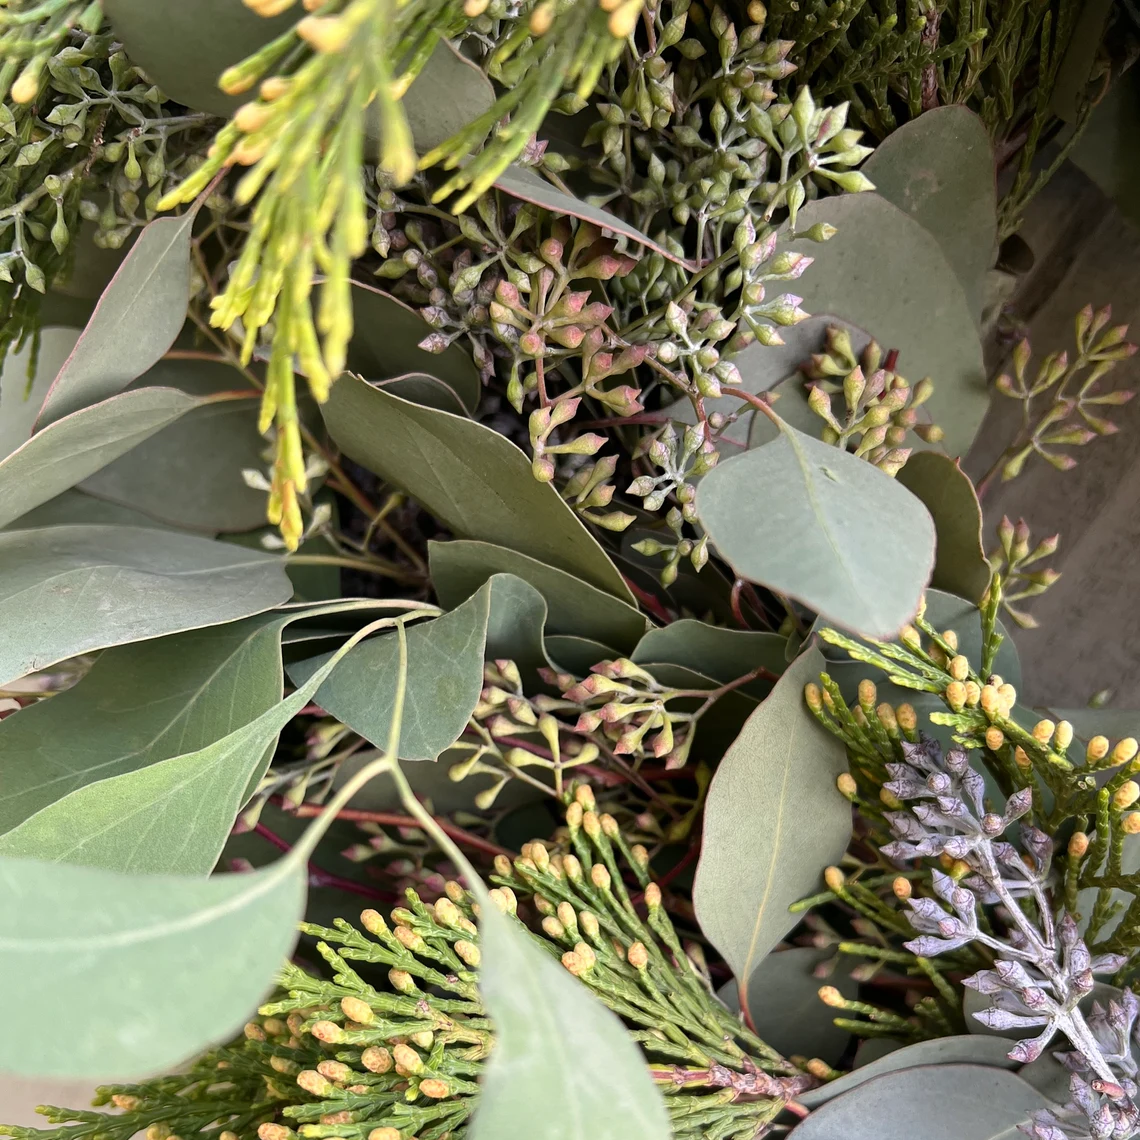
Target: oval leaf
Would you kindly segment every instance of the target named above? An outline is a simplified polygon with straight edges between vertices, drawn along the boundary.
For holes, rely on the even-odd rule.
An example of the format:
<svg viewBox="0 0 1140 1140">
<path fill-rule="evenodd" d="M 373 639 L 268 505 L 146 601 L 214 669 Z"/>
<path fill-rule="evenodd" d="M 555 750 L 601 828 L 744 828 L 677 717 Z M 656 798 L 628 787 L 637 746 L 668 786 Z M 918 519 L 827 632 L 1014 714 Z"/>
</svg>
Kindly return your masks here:
<svg viewBox="0 0 1140 1140">
<path fill-rule="evenodd" d="M 1011 1072 L 996 1067 L 970 1064 L 943 1064 L 895 1071 L 862 1083 L 818 1107 L 789 1134 L 789 1140 L 949 1140 L 1019 1140 L 1018 1124 L 1027 1122 L 1030 1111 L 1048 1107 L 1040 1093 Z"/>
<path fill-rule="evenodd" d="M 952 105 L 931 109 L 901 126 L 880 143 L 860 169 L 874 184 L 876 193 L 909 215 L 933 236 L 959 280 L 975 320 L 980 320 L 984 299 L 986 277 L 997 252 L 997 198 L 994 154 L 988 131 L 979 116 L 964 106 Z"/>
<path fill-rule="evenodd" d="M 549 565 L 557 565 L 633 606 L 634 600 L 616 567 L 552 486 L 534 481 L 529 460 L 516 446 L 495 431 L 472 421 L 411 403 L 370 385 L 354 375 L 345 375 L 334 386 L 322 410 L 330 435 L 346 455 L 404 490 L 457 536 L 487 541 L 516 550 Z"/>
<path fill-rule="evenodd" d="M 785 669 L 787 638 L 778 634 L 718 627 L 693 619 L 681 619 L 661 628 L 651 629 L 638 643 L 632 658 L 636 663 L 665 662 L 690 668 L 724 684 L 734 681 L 760 667 L 777 677 Z M 741 688 L 762 697 L 770 691 L 774 677 L 758 678 Z"/>
<path fill-rule="evenodd" d="M 919 223 L 875 193 L 844 194 L 809 203 L 800 213 L 796 226 L 801 231 L 820 221 L 837 226 L 839 233 L 826 243 L 792 242 L 789 248 L 814 258 L 814 265 L 795 285 L 808 312 L 830 312 L 868 331 L 884 349 L 899 349 L 899 372 L 914 382 L 927 375 L 935 380 L 935 391 L 927 405 L 932 419 L 945 430 L 944 449 L 954 456 L 966 453 L 988 408 L 989 396 L 978 330 L 965 293 L 935 239 Z"/>
<path fill-rule="evenodd" d="M 493 86 L 478 66 L 463 56 L 448 41 L 442 40 L 437 45 L 403 98 L 402 105 L 412 132 L 416 150 L 422 154 L 439 146 L 492 106 L 496 98 Z M 377 125 L 376 133 L 379 138 L 381 128 Z"/>
<path fill-rule="evenodd" d="M 11 352 L 4 358 L 0 382 L 0 460 L 25 443 L 32 434 L 34 423 L 49 387 L 73 349 L 79 335 L 78 329 L 51 327 L 41 328 L 38 360 L 33 378 L 29 382 L 28 371 L 32 346 L 30 342 L 24 345 L 19 352 Z"/>
<path fill-rule="evenodd" d="M 701 480 L 696 500 L 698 516 L 721 554 L 740 575 L 796 598 L 829 619 L 870 636 L 889 637 L 914 616 L 934 562 L 934 525 L 924 506 L 903 487 L 868 462 L 812 438 L 781 422 L 779 439 L 721 463 Z"/>
<path fill-rule="evenodd" d="M 913 453 L 897 475 L 896 479 L 926 506 L 933 520 L 936 534 L 936 554 L 931 584 L 940 589 L 978 603 L 990 585 L 991 569 L 984 552 L 982 510 L 972 483 L 955 460 L 933 451 Z"/>
<path fill-rule="evenodd" d="M 287 601 L 293 592 L 282 559 L 201 538 L 156 529 L 114 526 L 67 526 L 0 533 L 0 663 L 0 685 L 73 656 L 115 645 L 228 622 L 262 612 Z"/>
<path fill-rule="evenodd" d="M 57 420 L 0 461 L 0 527 L 5 526 L 80 482 L 203 404 L 202 400 L 172 388 L 148 388 L 116 395 Z"/>
<path fill-rule="evenodd" d="M 145 227 L 100 299 L 84 331 L 48 391 L 37 422 L 39 428 L 115 394 L 154 365 L 171 347 L 185 321 L 190 289 L 190 243 L 196 208 L 181 216 L 157 218 Z"/>
<path fill-rule="evenodd" d="M 480 937 L 482 956 L 479 985 L 498 1037 L 483 1080 L 480 1102 L 470 1128 L 471 1140 L 532 1140 L 540 1120 L 542 1140 L 668 1140 L 671 1132 L 663 1100 L 650 1078 L 643 1056 L 619 1019 L 514 922 L 501 913 L 493 903 L 485 900 L 481 906 Z"/>
<path fill-rule="evenodd" d="M 787 908 L 816 889 L 824 867 L 841 859 L 851 835 L 851 806 L 836 789 L 836 778 L 846 770 L 844 746 L 819 725 L 804 704 L 803 685 L 816 679 L 825 662 L 818 650 L 811 649 L 789 667 L 766 700 L 751 714 L 717 770 L 711 784 L 705 809 L 702 850 L 693 890 L 694 907 L 703 932 L 728 961 L 738 981 L 747 986 L 758 964 L 800 919 Z"/>
</svg>

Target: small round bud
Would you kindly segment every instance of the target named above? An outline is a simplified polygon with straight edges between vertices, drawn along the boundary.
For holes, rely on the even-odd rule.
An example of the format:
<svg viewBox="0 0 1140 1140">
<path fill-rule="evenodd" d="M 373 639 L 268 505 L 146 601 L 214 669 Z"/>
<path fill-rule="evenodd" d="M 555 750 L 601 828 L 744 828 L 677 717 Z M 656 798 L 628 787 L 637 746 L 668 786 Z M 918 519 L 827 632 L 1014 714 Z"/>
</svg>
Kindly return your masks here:
<svg viewBox="0 0 1140 1140">
<path fill-rule="evenodd" d="M 360 916 L 361 924 L 365 930 L 374 935 L 380 935 L 388 930 L 387 924 L 382 916 L 375 909 L 365 909 Z"/>
<path fill-rule="evenodd" d="M 582 784 L 577 787 L 575 791 L 575 801 L 581 806 L 583 810 L 593 810 L 596 805 L 594 794 L 592 790 L 588 785 Z"/>
<path fill-rule="evenodd" d="M 1087 852 L 1090 845 L 1090 840 L 1088 834 L 1082 831 L 1078 831 L 1071 836 L 1067 847 L 1068 856 L 1072 859 L 1082 859 Z"/>
<path fill-rule="evenodd" d="M 614 817 L 607 813 L 603 813 L 600 818 L 603 833 L 610 839 L 616 839 L 620 833 L 620 829 Z"/>
<path fill-rule="evenodd" d="M 141 1100 L 136 1096 L 125 1094 L 114 1094 L 111 1098 L 111 1103 L 117 1108 L 125 1112 L 132 1112 L 141 1106 Z"/>
<path fill-rule="evenodd" d="M 513 867 L 511 861 L 506 855 L 499 854 L 495 856 L 493 864 L 495 873 L 501 877 L 508 878 L 512 877 Z"/>
<path fill-rule="evenodd" d="M 957 859 L 952 861 L 948 871 L 949 876 L 956 881 L 960 881 L 971 874 L 971 867 L 963 860 Z"/>
<path fill-rule="evenodd" d="M 566 928 L 555 916 L 547 916 L 543 918 L 541 925 L 543 932 L 550 938 L 555 941 L 560 941 L 566 937 Z"/>
<path fill-rule="evenodd" d="M 891 810 L 899 810 L 902 806 L 902 802 L 892 793 L 884 787 L 880 789 L 879 798 L 884 805 Z"/>
<path fill-rule="evenodd" d="M 966 706 L 973 707 L 977 706 L 980 700 L 981 688 L 976 681 L 965 681 L 966 697 Z"/>
<path fill-rule="evenodd" d="M 816 684 L 810 683 L 805 686 L 804 692 L 805 700 L 811 710 L 816 713 L 821 712 L 823 707 L 823 698 L 821 688 Z"/>
<path fill-rule="evenodd" d="M 846 1002 L 843 996 L 837 988 L 833 986 L 828 985 L 819 988 L 818 995 L 823 1003 L 833 1008 L 843 1008 Z"/>
<path fill-rule="evenodd" d="M 639 970 L 645 969 L 648 963 L 648 951 L 644 944 L 639 941 L 632 944 L 625 955 L 630 965 Z"/>
<path fill-rule="evenodd" d="M 655 883 L 651 882 L 646 887 L 644 893 L 644 898 L 647 905 L 651 910 L 660 906 L 662 899 L 660 887 Z"/>
<path fill-rule="evenodd" d="M 877 702 L 877 690 L 874 682 L 868 678 L 864 678 L 859 682 L 858 689 L 858 703 L 867 711 L 873 710 Z"/>
<path fill-rule="evenodd" d="M 902 876 L 898 876 L 892 882 L 892 890 L 896 897 L 902 901 L 909 899 L 913 893 L 913 888 L 910 880 Z"/>
<path fill-rule="evenodd" d="M 311 1035 L 323 1042 L 333 1044 L 340 1043 L 343 1039 L 344 1033 L 341 1027 L 335 1023 L 327 1020 L 322 1020 L 315 1023 L 310 1029 Z"/>
<path fill-rule="evenodd" d="M 584 811 L 583 820 L 583 829 L 590 838 L 596 840 L 601 836 L 601 825 L 598 815 L 592 810 Z"/>
<path fill-rule="evenodd" d="M 1119 741 L 1112 751 L 1111 758 L 1114 764 L 1128 763 L 1135 758 L 1140 747 L 1135 738 L 1127 737 Z"/>
<path fill-rule="evenodd" d="M 585 936 L 592 940 L 596 940 L 600 934 L 600 925 L 596 916 L 591 911 L 582 911 L 578 917 L 578 921 L 580 929 Z"/>
<path fill-rule="evenodd" d="M 1032 735 L 1037 742 L 1046 747 L 1052 739 L 1056 728 L 1055 724 L 1051 720 L 1044 719 L 1037 722 L 1032 731 Z"/>
<path fill-rule="evenodd" d="M 908 648 L 914 651 L 920 651 L 922 647 L 921 637 L 917 629 L 908 624 L 903 626 L 899 633 L 898 638 L 901 643 Z"/>
<path fill-rule="evenodd" d="M 803 1066 L 809 1074 L 820 1080 L 826 1080 L 833 1071 L 827 1063 L 818 1058 L 812 1058 Z"/>
<path fill-rule="evenodd" d="M 346 1064 L 333 1060 L 323 1060 L 317 1066 L 317 1071 L 329 1081 L 345 1083 L 351 1079 L 353 1072 Z"/>
<path fill-rule="evenodd" d="M 555 7 L 551 0 L 545 0 L 532 10 L 529 21 L 529 30 L 533 36 L 540 37 L 548 31 L 553 23 L 555 12 Z"/>
<path fill-rule="evenodd" d="M 898 731 L 898 725 L 894 708 L 889 704 L 885 702 L 879 705 L 876 710 L 876 715 L 883 727 L 889 735 L 897 735 Z"/>
<path fill-rule="evenodd" d="M 1126 835 L 1134 835 L 1140 833 L 1140 811 L 1133 811 L 1123 816 L 1121 820 L 1121 828 Z"/>
<path fill-rule="evenodd" d="M 1104 758 L 1108 753 L 1109 749 L 1109 742 L 1106 737 L 1098 735 L 1091 738 L 1088 743 L 1086 753 L 1086 759 L 1090 762 L 1098 762 Z"/>
<path fill-rule="evenodd" d="M 896 719 L 899 726 L 904 732 L 909 733 L 915 731 L 917 724 L 917 715 L 915 709 L 909 703 L 903 703 L 896 707 Z"/>
<path fill-rule="evenodd" d="M 373 1009 L 362 999 L 352 996 L 346 996 L 340 1001 L 341 1008 L 345 1015 L 351 1020 L 363 1025 L 370 1024 L 374 1017 Z"/>
<path fill-rule="evenodd" d="M 581 804 L 575 801 L 568 805 L 565 815 L 567 824 L 572 834 L 576 832 L 581 827 L 584 812 Z"/>
<path fill-rule="evenodd" d="M 1065 719 L 1057 723 L 1054 739 L 1054 747 L 1059 751 L 1065 751 L 1072 742 L 1074 730 L 1072 724 Z"/>
<path fill-rule="evenodd" d="M 401 1140 L 401 1135 L 398 1129 L 390 1126 L 383 1126 L 370 1130 L 367 1140 Z"/>
<path fill-rule="evenodd" d="M 836 785 L 839 793 L 849 800 L 854 800 L 857 794 L 857 785 L 850 773 L 844 772 L 837 779 Z"/>
<path fill-rule="evenodd" d="M 1002 705 L 1002 715 L 1008 716 L 1016 703 L 1017 697 L 1017 693 L 1015 687 L 1007 682 L 998 687 L 999 698 Z"/>
<path fill-rule="evenodd" d="M 437 1078 L 429 1078 L 420 1082 L 418 1087 L 420 1092 L 427 1097 L 434 1099 L 444 1099 L 449 1095 L 450 1091 L 446 1082 Z"/>
<path fill-rule="evenodd" d="M 388 1073 L 392 1068 L 393 1062 L 391 1054 L 387 1048 L 376 1046 L 370 1046 L 364 1050 L 361 1056 L 361 1063 L 371 1072 L 378 1074 Z"/>
<path fill-rule="evenodd" d="M 562 866 L 567 878 L 573 882 L 581 882 L 583 877 L 583 872 L 580 861 L 573 854 L 566 854 L 563 858 Z"/>
<path fill-rule="evenodd" d="M 1015 763 L 1022 769 L 1027 770 L 1032 767 L 1032 762 L 1029 756 L 1021 745 L 1015 747 L 1014 755 Z"/>
<path fill-rule="evenodd" d="M 965 656 L 957 655 L 951 659 L 948 666 L 948 670 L 950 674 L 956 681 L 963 682 L 968 678 L 969 670 L 969 661 Z"/>
<path fill-rule="evenodd" d="M 393 1057 L 397 1071 L 402 1075 L 413 1075 L 423 1070 L 422 1059 L 416 1051 L 406 1044 L 396 1044 L 392 1051 Z"/>
<path fill-rule="evenodd" d="M 477 945 L 467 940 L 460 940 L 455 943 L 453 948 L 464 963 L 473 968 L 477 968 L 480 964 L 481 958 L 481 953 Z"/>
<path fill-rule="evenodd" d="M 1005 743 L 1005 738 L 1003 732 L 995 726 L 990 726 L 986 731 L 985 738 L 986 747 L 992 751 L 996 751 L 1002 748 Z"/>
<path fill-rule="evenodd" d="M 998 715 L 1001 705 L 998 689 L 993 684 L 987 684 L 981 689 L 980 700 L 981 708 L 987 716 L 992 718 Z"/>
<path fill-rule="evenodd" d="M 609 890 L 611 886 L 611 877 L 609 872 L 605 866 L 601 864 L 594 864 L 591 870 L 591 880 L 594 886 L 602 890 Z"/>
<path fill-rule="evenodd" d="M 304 1090 L 312 1095 L 322 1099 L 328 1098 L 335 1090 L 334 1086 L 323 1076 L 315 1070 L 303 1070 L 296 1075 L 296 1083 Z"/>
<path fill-rule="evenodd" d="M 948 684 L 945 691 L 945 699 L 952 711 L 959 712 L 965 707 L 967 692 L 966 685 L 960 681 L 956 680 Z"/>
<path fill-rule="evenodd" d="M 297 1134 L 286 1126 L 266 1121 L 258 1126 L 258 1134 L 259 1140 L 292 1140 Z"/>
<path fill-rule="evenodd" d="M 408 995 L 416 993 L 418 988 L 412 975 L 406 971 L 395 968 L 391 968 L 388 973 L 389 982 L 398 992 Z"/>
<path fill-rule="evenodd" d="M 630 852 L 634 861 L 640 868 L 644 869 L 648 867 L 650 859 L 648 851 L 642 844 L 635 844 L 631 847 Z"/>
<path fill-rule="evenodd" d="M 824 876 L 824 881 L 829 890 L 834 892 L 838 892 L 842 890 L 847 879 L 841 869 L 835 866 L 829 866 L 825 869 Z"/>
<path fill-rule="evenodd" d="M 1129 780 L 1120 786 L 1113 795 L 1113 804 L 1119 811 L 1132 806 L 1140 797 L 1140 785 L 1135 781 Z"/>
<path fill-rule="evenodd" d="M 289 1032 L 288 1024 L 277 1017 L 268 1017 L 263 1020 L 262 1024 L 263 1028 L 268 1035 L 272 1037 L 286 1036 Z"/>
</svg>

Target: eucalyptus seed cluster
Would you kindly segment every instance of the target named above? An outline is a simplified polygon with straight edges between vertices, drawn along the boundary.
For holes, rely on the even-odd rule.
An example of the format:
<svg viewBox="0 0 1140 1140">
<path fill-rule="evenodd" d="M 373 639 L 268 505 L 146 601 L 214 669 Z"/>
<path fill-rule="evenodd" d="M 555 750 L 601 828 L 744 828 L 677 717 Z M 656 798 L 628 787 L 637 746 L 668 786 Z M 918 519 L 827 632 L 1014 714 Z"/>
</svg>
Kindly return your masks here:
<svg viewBox="0 0 1140 1140">
<path fill-rule="evenodd" d="M 16 54 L 5 54 L 0 79 L 8 97 L 0 107 L 0 351 L 34 333 L 43 293 L 69 273 L 83 221 L 91 225 L 91 235 L 81 237 L 105 248 L 119 248 L 136 229 L 154 217 L 162 193 L 195 168 L 212 120 L 170 103 L 127 59 L 119 46 L 87 7 L 46 2 L 22 11 L 0 10 L 0 45 Z M 14 68 L 28 44 L 41 44 L 13 83 Z"/>
<path fill-rule="evenodd" d="M 31 1140 L 124 1140 L 142 1131 L 149 1140 L 333 1140 L 461 1140 L 478 1103 L 480 1074 L 494 1047 L 494 1028 L 480 1000 L 478 907 L 462 885 L 449 881 L 442 896 L 429 905 L 412 890 L 387 921 L 374 909 L 362 912 L 359 928 L 341 919 L 331 928 L 302 924 L 328 969 L 318 974 L 291 962 L 280 973 L 280 993 L 263 1007 L 238 1040 L 199 1059 L 187 1072 L 139 1083 L 99 1089 L 96 1106 L 111 1105 L 117 1112 L 44 1108 L 51 1131 L 0 1125 L 0 1134 Z M 534 841 L 517 860 L 497 859 L 491 901 L 509 915 L 538 923 L 534 937 L 626 1022 L 647 1056 L 648 1068 L 665 1096 L 674 1135 L 685 1140 L 755 1136 L 815 1079 L 767 1047 L 713 996 L 699 946 L 682 943 L 663 907 L 660 888 L 651 878 L 645 849 L 628 843 L 611 817 L 598 813 L 588 786 L 578 786 L 567 808 L 563 849 L 552 851 Z"/>
<path fill-rule="evenodd" d="M 999 547 L 989 554 L 988 560 L 995 574 L 1001 574 L 1004 584 L 1002 602 L 1003 612 L 1021 628 L 1037 628 L 1036 618 L 1013 604 L 1041 595 L 1060 579 L 1060 573 L 1049 568 L 1027 568 L 1056 553 L 1061 535 L 1055 534 L 1042 540 L 1031 548 L 1029 527 L 1022 518 L 1015 525 L 1004 515 L 997 528 Z"/>
<path fill-rule="evenodd" d="M 896 372 L 889 356 L 885 362 L 880 346 L 872 340 L 857 359 L 847 330 L 834 326 L 828 328 L 825 351 L 812 357 L 804 372 L 809 383 L 808 402 L 813 412 L 826 422 L 820 438 L 861 457 L 893 477 L 906 462 L 913 449 L 904 446 L 911 431 L 927 444 L 943 439 L 942 429 L 931 423 L 920 423 L 918 408 L 932 397 L 935 385 L 926 377 L 912 387 Z M 832 396 L 843 395 L 842 420 L 834 413 Z"/>
</svg>

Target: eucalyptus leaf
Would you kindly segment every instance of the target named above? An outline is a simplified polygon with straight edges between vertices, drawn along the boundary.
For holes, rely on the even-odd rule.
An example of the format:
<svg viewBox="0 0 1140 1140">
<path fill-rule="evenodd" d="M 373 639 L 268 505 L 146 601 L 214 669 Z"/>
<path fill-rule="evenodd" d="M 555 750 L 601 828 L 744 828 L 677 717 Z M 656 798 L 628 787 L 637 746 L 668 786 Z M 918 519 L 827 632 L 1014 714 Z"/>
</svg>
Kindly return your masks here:
<svg viewBox="0 0 1140 1140">
<path fill-rule="evenodd" d="M 685 260 L 667 247 L 655 241 L 638 229 L 606 210 L 583 201 L 554 187 L 531 168 L 512 163 L 496 180 L 495 186 L 509 195 L 553 213 L 577 218 L 646 247 L 691 271 L 700 268 L 696 263 Z"/>
<path fill-rule="evenodd" d="M 1014 1074 L 997 1067 L 971 1064 L 939 1064 L 894 1071 L 859 1084 L 816 1108 L 789 1133 L 789 1140 L 943 1140 L 1019 1140 L 1018 1125 L 1027 1122 L 1030 1111 L 1048 1107 L 1042 1095 Z"/>
<path fill-rule="evenodd" d="M 435 148 L 457 133 L 494 104 L 496 96 L 492 85 L 478 65 L 467 59 L 444 40 L 439 42 L 403 98 L 402 105 L 412 133 L 416 150 L 421 154 Z"/>
<path fill-rule="evenodd" d="M 244 469 L 260 470 L 265 442 L 257 429 L 258 401 L 254 399 L 228 399 L 204 403 L 87 479 L 81 489 L 100 498 L 140 510 L 171 525 L 212 533 L 246 531 L 264 524 L 266 494 L 248 486 L 241 477 Z M 156 385 L 176 389 L 198 400 L 248 386 L 238 371 L 229 365 L 197 360 L 161 360 L 126 391 Z"/>
<path fill-rule="evenodd" d="M 671 1132 L 663 1100 L 650 1078 L 642 1055 L 620 1020 L 516 924 L 488 901 L 482 904 L 480 990 L 498 1036 L 483 1079 L 480 1102 L 469 1130 L 472 1140 L 533 1140 L 538 1122 L 543 1140 L 668 1140 Z"/>
<path fill-rule="evenodd" d="M 527 585 L 505 575 L 493 578 L 457 609 L 407 629 L 408 665 L 407 690 L 403 714 L 401 756 L 407 760 L 433 760 L 460 737 L 478 701 L 483 684 L 483 664 L 494 591 L 509 590 L 512 595 L 533 593 Z M 394 634 L 375 638 L 355 648 L 337 671 L 317 692 L 315 701 L 331 715 L 382 748 L 387 742 L 397 680 L 398 643 Z M 287 673 L 296 684 L 307 683 L 317 670 L 327 665 L 329 654 L 290 665 Z"/>
<path fill-rule="evenodd" d="M 547 636 L 544 640 L 546 651 L 552 662 L 558 670 L 571 673 L 580 677 L 586 676 L 593 667 L 604 660 L 611 660 L 620 655 L 610 647 L 593 639 L 557 634 Z"/>
<path fill-rule="evenodd" d="M 0 856 L 0 976 L 21 981 L 5 989 L 5 1014 L 21 1032 L 5 1034 L 0 1046 L 0 1071 L 29 1076 L 128 1080 L 167 1071 L 237 1031 L 271 986 L 273 975 L 296 941 L 295 926 L 303 911 L 307 870 L 303 859 L 288 856 L 265 871 L 203 878 L 128 874 L 92 868 Z M 68 1033 L 61 1037 L 57 1020 L 43 1015 L 45 998 L 67 1012 Z"/>
<path fill-rule="evenodd" d="M 40 328 L 40 345 L 34 374 L 30 381 L 28 375 L 32 346 L 30 341 L 18 351 L 10 351 L 4 359 L 0 376 L 0 460 L 25 443 L 32 434 L 33 426 L 48 389 L 74 347 L 79 335 L 78 329 L 55 327 Z"/>
<path fill-rule="evenodd" d="M 924 506 L 896 481 L 862 459 L 810 437 L 781 421 L 778 440 L 723 461 L 701 480 L 696 499 L 697 512 L 714 545 L 739 575 L 796 598 L 831 620 L 870 636 L 890 636 L 914 616 L 934 563 L 934 526 Z"/>
<path fill-rule="evenodd" d="M 204 401 L 172 388 L 147 388 L 111 396 L 99 403 L 81 409 L 53 422 L 0 461 L 0 527 L 5 526 L 84 480 L 191 411 L 202 406 Z"/>
<path fill-rule="evenodd" d="M 171 347 L 184 323 L 190 295 L 190 244 L 196 208 L 180 216 L 156 218 L 145 227 L 100 299 L 88 323 L 48 391 L 37 422 L 38 429 L 115 394 L 151 368 Z"/>
<path fill-rule="evenodd" d="M 268 610 L 288 600 L 293 591 L 281 559 L 197 537 L 154 529 L 118 526 L 67 526 L 0 533 L 0 627 L 5 631 L 0 646 L 0 685 L 80 653 L 236 620 Z"/>
<path fill-rule="evenodd" d="M 956 460 L 932 451 L 913 453 L 895 478 L 925 505 L 934 522 L 936 537 L 936 553 L 931 585 L 979 604 L 989 585 L 992 572 L 983 547 L 983 513 L 973 485 Z"/>
<path fill-rule="evenodd" d="M 889 1053 L 830 1082 L 796 1097 L 801 1103 L 813 1110 L 860 1085 L 889 1073 L 936 1065 L 967 1063 L 973 1065 L 984 1065 L 1013 1071 L 1019 1064 L 1008 1058 L 1009 1045 L 1001 1038 L 967 1034 L 934 1039 L 892 1049 Z M 877 1042 L 884 1039 L 872 1038 L 869 1042 Z"/>
<path fill-rule="evenodd" d="M 638 643 L 632 658 L 636 663 L 667 662 L 691 668 L 723 684 L 734 681 L 760 667 L 778 676 L 785 669 L 787 637 L 773 633 L 723 628 L 692 619 L 680 619 L 660 628 L 651 629 Z M 758 678 L 741 688 L 761 697 L 770 691 L 773 678 Z"/>
<path fill-rule="evenodd" d="M 980 117 L 963 105 L 950 105 L 929 110 L 896 129 L 881 142 L 860 169 L 874 184 L 876 193 L 909 215 L 934 237 L 961 284 L 975 320 L 981 320 L 986 278 L 997 252 L 997 210 L 995 162 L 989 134 Z"/>
<path fill-rule="evenodd" d="M 461 416 L 469 417 L 469 412 L 453 388 L 435 377 L 424 373 L 412 373 L 389 380 L 376 382 L 376 386 L 413 403 Z"/>
<path fill-rule="evenodd" d="M 703 841 L 693 892 L 694 908 L 703 933 L 725 957 L 738 981 L 747 986 L 757 966 L 799 919 L 787 907 L 814 891 L 825 867 L 841 859 L 851 835 L 851 807 L 836 789 L 836 778 L 846 770 L 844 746 L 817 723 L 804 704 L 803 685 L 817 679 L 825 659 L 812 648 L 789 667 L 766 700 L 749 717 L 712 778 L 705 807 Z"/>
<path fill-rule="evenodd" d="M 322 410 L 330 435 L 346 455 L 407 492 L 457 536 L 494 543 L 560 567 L 632 605 L 633 598 L 612 561 L 551 485 L 535 482 L 526 456 L 503 436 L 482 424 L 407 402 L 348 374 L 336 382 Z"/>
<path fill-rule="evenodd" d="M 277 736 L 310 700 L 344 655 L 338 652 L 287 698 L 277 700 L 260 714 L 201 747 L 115 775 L 85 783 L 28 818 L 0 838 L 0 855 L 79 864 L 132 873 L 207 874 L 214 868 L 239 810 L 269 765 Z M 277 638 L 286 619 L 278 618 L 274 632 Z M 279 677 L 279 660 L 274 662 L 270 674 Z"/>
<path fill-rule="evenodd" d="M 869 192 L 828 197 L 810 203 L 798 214 L 797 229 L 802 231 L 821 221 L 837 227 L 838 234 L 822 245 L 803 239 L 790 243 L 789 249 L 814 257 L 814 265 L 796 284 L 808 312 L 829 312 L 869 332 L 883 348 L 899 349 L 898 370 L 913 382 L 928 375 L 935 380 L 935 391 L 927 405 L 932 419 L 945 430 L 944 449 L 953 456 L 966 453 L 987 411 L 989 396 L 978 330 L 966 295 L 935 239 L 920 224 L 875 193 Z"/>
<path fill-rule="evenodd" d="M 471 355 L 456 342 L 437 354 L 419 347 L 420 343 L 434 331 L 415 309 L 387 293 L 360 282 L 352 281 L 353 336 L 348 348 L 347 368 L 373 381 L 401 379 L 414 374 L 427 374 L 445 384 L 454 391 L 468 413 L 474 412 L 482 395 L 482 380 Z"/>
<path fill-rule="evenodd" d="M 69 489 L 21 516 L 5 529 L 20 530 L 42 527 L 79 524 L 88 525 L 118 525 L 159 529 L 174 529 L 138 511 L 96 498 L 77 489 Z"/>
<path fill-rule="evenodd" d="M 585 637 L 610 644 L 621 652 L 631 651 L 645 633 L 648 622 L 633 606 L 567 572 L 505 547 L 484 542 L 452 540 L 448 542 L 429 541 L 429 565 L 433 584 L 442 604 L 450 609 L 472 594 L 495 573 L 509 573 L 529 583 L 544 597 L 548 608 L 547 629 L 549 633 Z"/>
</svg>

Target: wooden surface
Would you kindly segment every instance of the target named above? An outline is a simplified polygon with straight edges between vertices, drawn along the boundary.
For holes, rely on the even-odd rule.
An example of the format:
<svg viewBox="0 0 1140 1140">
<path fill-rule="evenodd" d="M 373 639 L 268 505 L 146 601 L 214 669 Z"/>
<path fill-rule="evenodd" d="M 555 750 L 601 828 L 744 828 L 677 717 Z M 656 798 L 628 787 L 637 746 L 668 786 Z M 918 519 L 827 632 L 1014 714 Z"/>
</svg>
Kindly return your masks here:
<svg viewBox="0 0 1140 1140">
<path fill-rule="evenodd" d="M 1140 708 L 1140 400 L 1109 411 L 1121 432 L 1072 451 L 1079 465 L 1061 473 L 1036 456 L 1018 479 L 1006 485 L 996 481 L 985 499 L 987 551 L 997 546 L 994 529 L 1003 514 L 1027 519 L 1035 541 L 1060 531 L 1061 545 L 1056 555 L 1046 563 L 1064 575 L 1047 593 L 1025 605 L 1041 624 L 1039 629 L 1014 631 L 1024 670 L 1023 694 L 1031 703 L 1067 707 L 1083 706 L 1096 691 L 1113 690 L 1110 708 Z M 1036 360 L 1055 349 L 1073 347 L 1073 317 L 1085 303 L 1113 305 L 1113 323 L 1131 323 L 1133 340 L 1140 338 L 1140 232 L 1127 222 L 1086 177 L 1067 165 L 1030 206 L 1021 234 L 1037 257 L 1006 309 L 1028 327 Z M 1017 430 L 1021 405 L 998 394 L 964 468 L 977 480 Z M 1101 383 L 1107 387 L 1140 387 L 1140 354 L 1122 363 Z M 1000 347 L 990 353 L 1000 362 Z"/>
</svg>

